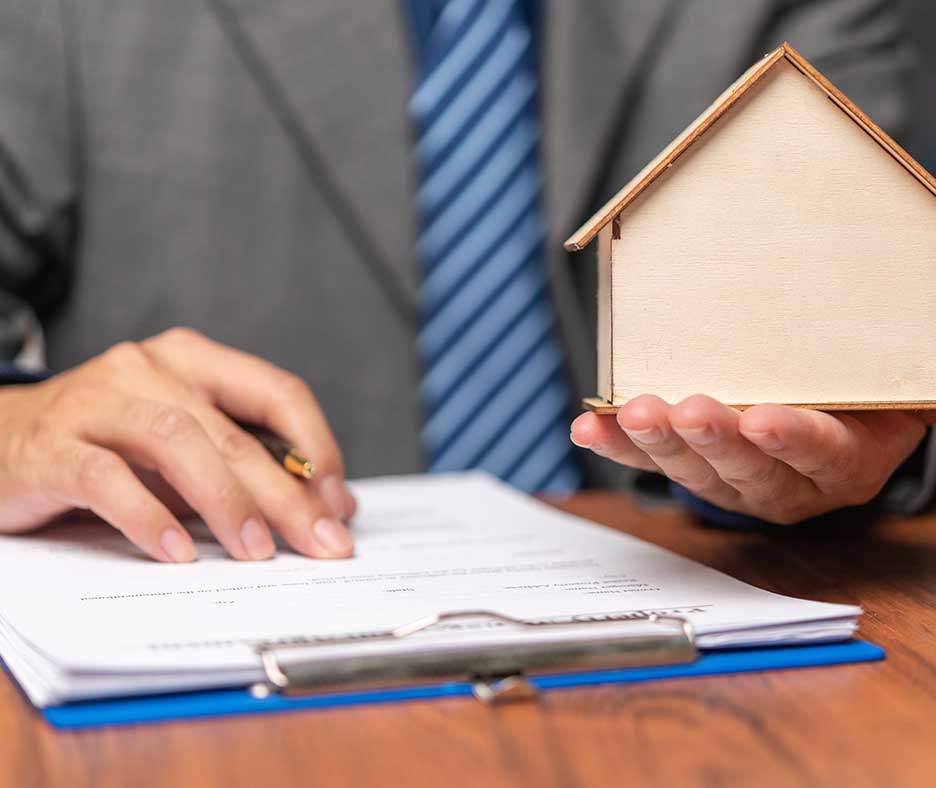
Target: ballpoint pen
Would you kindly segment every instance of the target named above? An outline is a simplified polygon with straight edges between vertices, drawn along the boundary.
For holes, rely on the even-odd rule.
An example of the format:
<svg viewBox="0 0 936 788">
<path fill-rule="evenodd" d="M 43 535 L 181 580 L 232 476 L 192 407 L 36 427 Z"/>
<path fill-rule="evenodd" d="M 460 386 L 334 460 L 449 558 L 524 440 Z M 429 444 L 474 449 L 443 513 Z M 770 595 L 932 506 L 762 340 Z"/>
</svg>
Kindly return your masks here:
<svg viewBox="0 0 936 788">
<path fill-rule="evenodd" d="M 251 425 L 239 424 L 242 429 L 257 438 L 277 463 L 283 467 L 286 471 L 300 478 L 307 479 L 312 479 L 316 472 L 316 468 L 308 458 L 298 449 L 267 429 Z"/>
</svg>

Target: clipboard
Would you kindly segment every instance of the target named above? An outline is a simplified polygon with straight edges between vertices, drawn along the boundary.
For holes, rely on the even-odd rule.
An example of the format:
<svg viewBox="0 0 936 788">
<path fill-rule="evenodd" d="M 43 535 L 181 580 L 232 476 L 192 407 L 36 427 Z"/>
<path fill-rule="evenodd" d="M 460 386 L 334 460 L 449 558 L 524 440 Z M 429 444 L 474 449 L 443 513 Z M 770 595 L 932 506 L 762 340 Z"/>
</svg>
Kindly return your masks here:
<svg viewBox="0 0 936 788">
<path fill-rule="evenodd" d="M 614 634 L 594 636 L 594 627 L 608 621 L 525 621 L 490 610 L 464 610 L 429 616 L 396 628 L 358 636 L 259 644 L 256 649 L 266 678 L 253 686 L 74 702 L 42 709 L 43 716 L 54 728 L 71 729 L 243 714 L 249 714 L 448 697 L 472 697 L 485 704 L 535 700 L 542 691 L 563 688 L 883 660 L 882 648 L 858 639 L 822 644 L 744 648 L 702 653 L 697 649 L 692 625 L 682 617 L 651 614 L 622 624 Z M 532 643 L 505 647 L 485 645 L 402 650 L 396 655 L 328 658 L 329 647 L 368 642 L 400 642 L 440 624 L 487 617 L 497 623 L 546 634 Z M 627 633 L 630 624 L 654 628 L 656 632 Z M 573 628 L 581 637 L 570 637 Z"/>
</svg>

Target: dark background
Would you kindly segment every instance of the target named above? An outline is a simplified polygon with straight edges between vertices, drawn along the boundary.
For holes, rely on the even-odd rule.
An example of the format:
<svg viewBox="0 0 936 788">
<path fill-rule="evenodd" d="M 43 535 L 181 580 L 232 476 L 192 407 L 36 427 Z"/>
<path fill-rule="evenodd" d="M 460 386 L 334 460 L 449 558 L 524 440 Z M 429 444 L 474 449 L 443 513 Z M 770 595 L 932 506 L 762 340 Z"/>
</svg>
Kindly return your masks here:
<svg viewBox="0 0 936 788">
<path fill-rule="evenodd" d="M 916 53 L 921 67 L 914 86 L 913 119 L 906 142 L 909 151 L 933 172 L 936 168 L 936 0 L 903 0 L 907 14 L 907 34 L 916 45 Z"/>
</svg>

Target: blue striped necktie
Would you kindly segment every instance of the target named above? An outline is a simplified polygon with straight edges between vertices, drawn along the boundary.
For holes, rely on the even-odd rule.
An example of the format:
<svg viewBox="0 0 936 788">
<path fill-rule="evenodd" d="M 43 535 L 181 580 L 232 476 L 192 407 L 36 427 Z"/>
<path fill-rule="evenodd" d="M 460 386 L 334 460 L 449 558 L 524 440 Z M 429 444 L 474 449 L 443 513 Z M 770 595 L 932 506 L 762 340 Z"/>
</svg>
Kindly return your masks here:
<svg viewBox="0 0 936 788">
<path fill-rule="evenodd" d="M 415 154 L 421 179 L 416 201 L 423 225 L 417 248 L 423 267 L 422 300 L 424 320 L 419 340 L 425 371 L 421 388 L 426 419 L 422 433 L 431 472 L 481 468 L 526 491 L 565 492 L 578 488 L 581 476 L 569 439 L 570 390 L 547 279 L 538 152 L 540 135 L 534 43 L 524 9 L 514 0 L 449 0 L 443 4 L 423 42 L 421 64 L 409 106 L 416 133 Z"/>
</svg>

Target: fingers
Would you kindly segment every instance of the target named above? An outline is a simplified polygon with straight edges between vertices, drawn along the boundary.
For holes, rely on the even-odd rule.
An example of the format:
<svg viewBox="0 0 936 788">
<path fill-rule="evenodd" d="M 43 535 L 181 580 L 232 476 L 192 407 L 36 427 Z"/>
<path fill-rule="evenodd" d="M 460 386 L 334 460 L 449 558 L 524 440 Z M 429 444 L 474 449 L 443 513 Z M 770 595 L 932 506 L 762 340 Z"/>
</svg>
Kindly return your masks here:
<svg viewBox="0 0 936 788">
<path fill-rule="evenodd" d="M 774 405 L 759 405 L 743 413 L 739 421 L 739 430 L 746 438 L 767 454 L 780 460 L 812 480 L 824 493 L 840 495 L 847 489 L 847 502 L 864 502 L 876 493 L 898 463 L 912 452 L 926 430 L 921 421 L 911 415 L 897 412 L 870 412 L 858 414 L 833 414 Z"/>
<path fill-rule="evenodd" d="M 197 419 L 183 408 L 149 400 L 131 400 L 115 404 L 105 417 L 90 418 L 83 423 L 81 437 L 90 442 L 125 453 L 142 464 L 154 467 L 202 518 L 230 555 L 239 560 L 261 560 L 271 557 L 275 551 L 275 545 L 259 508 L 240 480 L 229 467 Z"/>
<path fill-rule="evenodd" d="M 272 528 L 279 532 L 296 551 L 315 558 L 344 558 L 353 554 L 353 542 L 345 525 L 334 517 L 331 510 L 304 481 L 290 475 L 275 462 L 260 442 L 218 411 L 206 406 L 195 412 L 227 464 L 241 480 Z"/>
<path fill-rule="evenodd" d="M 44 484 L 64 497 L 70 506 L 89 509 L 122 532 L 127 538 L 150 556 L 160 561 L 184 563 L 193 561 L 197 556 L 197 550 L 190 536 L 176 519 L 158 499 L 150 493 L 125 462 L 115 452 L 96 446 L 75 442 L 65 445 L 46 469 Z"/>
<path fill-rule="evenodd" d="M 225 482 L 235 503 L 245 497 L 260 516 L 250 517 L 242 528 L 242 540 L 251 557 L 269 557 L 275 548 L 266 524 L 280 532 L 294 549 L 311 557 L 345 558 L 353 552 L 353 543 L 343 524 L 333 516 L 336 509 L 342 518 L 352 516 L 356 505 L 344 483 L 341 458 L 327 425 L 307 387 L 292 376 L 259 359 L 219 345 L 194 332 L 175 330 L 141 345 L 150 369 L 142 368 L 136 378 L 143 379 L 147 393 L 175 407 L 175 417 L 187 422 L 194 421 L 200 428 L 228 476 L 237 480 L 237 485 Z M 249 421 L 267 426 L 289 439 L 289 431 L 276 422 L 281 415 L 311 411 L 319 417 L 325 434 L 313 435 L 309 442 L 326 448 L 317 452 L 305 448 L 305 442 L 291 440 L 311 456 L 320 471 L 315 486 L 292 477 L 276 464 L 263 447 L 222 412 L 216 404 Z M 252 396 L 241 397 L 258 380 L 285 380 L 285 391 L 294 391 L 298 399 L 277 408 L 270 405 L 271 392 L 259 390 Z M 190 504 L 199 491 L 185 473 L 168 481 L 175 487 L 189 481 L 189 488 L 178 490 Z M 211 528 L 216 523 L 194 504 Z M 230 527 L 221 522 L 218 528 L 230 538 Z M 213 456 L 209 465 L 220 473 Z M 124 392 L 132 401 L 134 388 Z M 143 413 L 143 422 L 151 417 Z"/>
<path fill-rule="evenodd" d="M 331 515 L 333 509 L 350 518 L 356 503 L 344 483 L 342 459 L 320 410 L 308 389 L 296 378 L 252 357 L 225 349 L 191 332 L 173 332 L 170 344 L 164 335 L 160 344 L 121 343 L 92 360 L 34 387 L 8 410 L 16 416 L 2 459 L 18 471 L 2 475 L 1 530 L 34 528 L 73 505 L 91 507 L 161 560 L 191 560 L 189 539 L 164 502 L 154 495 L 161 484 L 148 491 L 146 478 L 168 483 L 179 511 L 197 511 L 229 554 L 240 560 L 269 558 L 276 551 L 267 518 L 299 552 L 320 557 L 341 557 L 351 554 L 352 543 L 345 527 Z M 316 489 L 290 476 L 251 438 L 214 406 L 211 389 L 232 412 L 273 429 L 305 451 L 326 472 Z M 62 453 L 61 446 L 82 446 L 80 461 L 63 458 L 63 467 L 47 469 L 48 457 Z M 75 479 L 56 488 L 54 478 L 41 485 L 36 480 L 42 475 Z M 189 354 L 179 349 L 189 339 L 195 350 Z M 134 527 L 136 510 L 140 513 L 139 527 Z"/>
<path fill-rule="evenodd" d="M 354 498 L 344 483 L 344 466 L 340 450 L 322 411 L 308 387 L 300 378 L 261 359 L 215 342 L 195 332 L 184 329 L 174 329 L 144 344 L 144 348 L 159 363 L 167 365 L 206 394 L 209 399 L 225 412 L 240 420 L 266 427 L 296 445 L 313 461 L 317 471 L 315 482 L 319 493 L 339 519 L 348 520 L 356 510 Z"/>
<path fill-rule="evenodd" d="M 669 421 L 674 430 L 696 454 L 705 459 L 723 481 L 739 492 L 748 506 L 763 512 L 776 512 L 777 519 L 797 519 L 797 511 L 785 512 L 788 505 L 812 500 L 819 491 L 814 483 L 783 462 L 767 454 L 743 436 L 739 430 L 740 412 L 706 396 L 695 395 L 670 408 Z"/>
<path fill-rule="evenodd" d="M 695 494 L 723 508 L 747 513 L 779 523 L 793 523 L 839 507 L 865 503 L 876 495 L 898 465 L 915 449 L 925 432 L 927 420 L 916 412 L 879 411 L 831 414 L 776 405 L 759 405 L 741 413 L 703 395 L 692 396 L 672 407 L 656 396 L 642 395 L 622 406 L 614 419 L 629 440 L 630 446 L 615 434 L 613 421 L 585 413 L 572 426 L 572 439 L 580 445 L 608 449 L 603 455 L 635 467 L 650 468 L 649 463 Z"/>
<path fill-rule="evenodd" d="M 571 425 L 570 436 L 573 443 L 582 448 L 586 448 L 601 456 L 630 467 L 651 471 L 660 471 L 659 467 L 642 449 L 638 448 L 622 430 L 616 421 L 614 416 L 589 413 L 579 415 Z"/>
<path fill-rule="evenodd" d="M 616 417 L 617 423 L 626 433 L 632 442 L 646 454 L 669 478 L 685 487 L 695 494 L 725 508 L 737 508 L 740 493 L 722 480 L 709 462 L 689 447 L 680 435 L 675 432 L 670 423 L 670 406 L 657 396 L 643 395 L 635 398 L 620 408 Z"/>
</svg>

